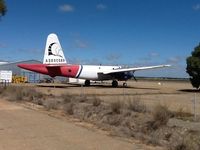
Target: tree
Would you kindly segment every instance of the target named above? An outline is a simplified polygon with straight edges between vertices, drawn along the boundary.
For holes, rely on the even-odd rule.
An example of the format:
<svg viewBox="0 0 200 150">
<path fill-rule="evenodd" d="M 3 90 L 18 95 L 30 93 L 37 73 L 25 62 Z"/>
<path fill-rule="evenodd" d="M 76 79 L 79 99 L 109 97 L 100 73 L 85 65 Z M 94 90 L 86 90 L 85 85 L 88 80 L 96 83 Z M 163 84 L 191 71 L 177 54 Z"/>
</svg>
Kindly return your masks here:
<svg viewBox="0 0 200 150">
<path fill-rule="evenodd" d="M 0 0 L 0 17 L 5 15 L 5 14 L 7 10 L 7 8 L 4 0 Z"/>
<path fill-rule="evenodd" d="M 186 72 L 189 74 L 191 83 L 193 87 L 197 88 L 198 90 L 200 86 L 200 42 L 198 46 L 194 48 L 194 51 L 192 51 L 191 56 L 187 57 L 186 61 L 187 63 Z"/>
</svg>

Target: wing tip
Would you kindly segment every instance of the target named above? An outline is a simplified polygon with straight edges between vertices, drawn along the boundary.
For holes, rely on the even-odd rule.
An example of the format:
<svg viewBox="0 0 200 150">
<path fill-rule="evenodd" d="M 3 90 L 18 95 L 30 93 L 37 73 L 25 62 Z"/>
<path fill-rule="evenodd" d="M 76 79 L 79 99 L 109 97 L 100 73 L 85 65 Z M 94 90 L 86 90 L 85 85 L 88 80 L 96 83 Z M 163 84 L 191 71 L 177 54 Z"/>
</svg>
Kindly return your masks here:
<svg viewBox="0 0 200 150">
<path fill-rule="evenodd" d="M 171 67 L 173 65 L 168 64 L 167 65 L 163 65 L 163 67 Z"/>
</svg>

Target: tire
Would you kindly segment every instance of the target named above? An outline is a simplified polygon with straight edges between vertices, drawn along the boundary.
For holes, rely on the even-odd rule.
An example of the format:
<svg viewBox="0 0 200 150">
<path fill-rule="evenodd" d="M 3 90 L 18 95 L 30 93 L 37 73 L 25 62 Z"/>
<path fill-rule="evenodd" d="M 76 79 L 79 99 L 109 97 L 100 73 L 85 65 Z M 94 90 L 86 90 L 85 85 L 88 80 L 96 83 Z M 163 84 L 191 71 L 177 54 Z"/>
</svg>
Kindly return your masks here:
<svg viewBox="0 0 200 150">
<path fill-rule="evenodd" d="M 118 81 L 117 80 L 113 80 L 112 83 L 112 87 L 118 87 Z"/>
<path fill-rule="evenodd" d="M 85 86 L 90 86 L 90 80 L 85 80 Z"/>
<path fill-rule="evenodd" d="M 123 84 L 123 87 L 127 87 L 127 83 L 125 81 Z"/>
</svg>

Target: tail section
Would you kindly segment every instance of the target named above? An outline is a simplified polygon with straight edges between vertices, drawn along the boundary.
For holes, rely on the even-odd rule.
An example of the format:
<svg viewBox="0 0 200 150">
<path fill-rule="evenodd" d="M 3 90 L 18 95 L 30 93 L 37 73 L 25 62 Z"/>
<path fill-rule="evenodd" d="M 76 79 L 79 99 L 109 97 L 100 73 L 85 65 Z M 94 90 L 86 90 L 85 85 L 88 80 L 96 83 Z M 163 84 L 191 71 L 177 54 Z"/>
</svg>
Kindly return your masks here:
<svg viewBox="0 0 200 150">
<path fill-rule="evenodd" d="M 61 46 L 59 41 L 57 35 L 52 33 L 53 34 L 49 34 L 47 38 L 45 50 L 43 62 L 43 64 L 55 64 L 53 65 L 60 64 L 65 64 L 67 63 Z"/>
</svg>

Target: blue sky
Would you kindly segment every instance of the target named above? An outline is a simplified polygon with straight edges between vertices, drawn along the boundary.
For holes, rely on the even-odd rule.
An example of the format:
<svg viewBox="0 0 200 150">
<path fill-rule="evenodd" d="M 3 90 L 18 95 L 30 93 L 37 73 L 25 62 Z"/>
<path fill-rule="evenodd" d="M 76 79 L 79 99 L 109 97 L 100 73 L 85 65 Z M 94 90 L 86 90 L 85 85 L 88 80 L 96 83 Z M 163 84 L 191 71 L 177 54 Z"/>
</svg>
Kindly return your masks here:
<svg viewBox="0 0 200 150">
<path fill-rule="evenodd" d="M 162 64 L 172 64 L 173 68 L 159 70 L 138 72 L 136 75 L 158 76 L 181 77 L 188 77 L 185 71 L 186 64 L 185 59 L 190 54 L 193 49 L 200 41 L 200 0 L 107 0 L 19 0 L 15 1 L 11 0 L 6 0 L 8 11 L 6 15 L 1 18 L 0 25 L 0 60 L 17 61 L 32 59 L 42 60 L 45 46 L 46 38 L 49 33 L 57 33 L 67 60 L 72 63 L 95 64 L 120 64 L 132 66 L 144 66 Z"/>
</svg>

